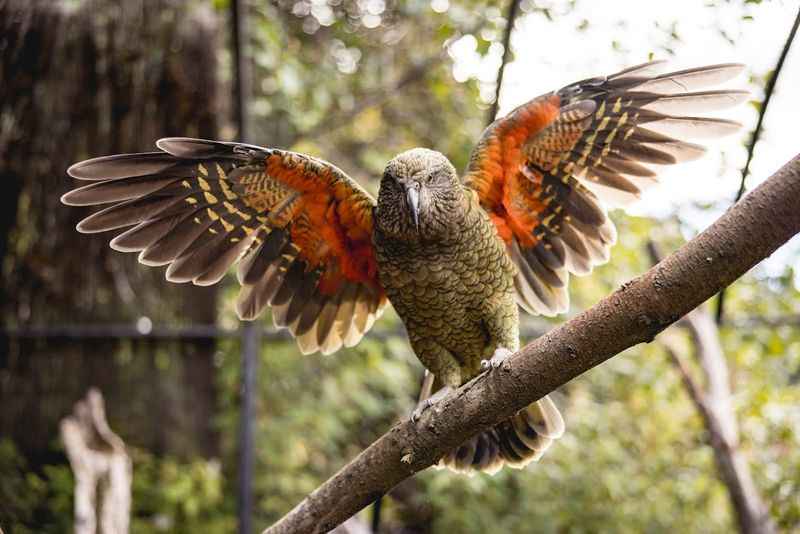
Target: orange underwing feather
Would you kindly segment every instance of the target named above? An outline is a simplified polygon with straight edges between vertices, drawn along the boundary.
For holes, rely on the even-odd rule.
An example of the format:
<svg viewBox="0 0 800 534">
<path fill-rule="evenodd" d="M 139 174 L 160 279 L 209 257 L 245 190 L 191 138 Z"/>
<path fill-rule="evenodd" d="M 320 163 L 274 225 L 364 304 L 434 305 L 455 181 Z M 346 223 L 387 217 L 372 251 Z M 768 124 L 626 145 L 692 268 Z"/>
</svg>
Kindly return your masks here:
<svg viewBox="0 0 800 534">
<path fill-rule="evenodd" d="M 540 222 L 539 216 L 544 212 L 546 200 L 539 197 L 542 190 L 536 180 L 541 181 L 541 175 L 534 172 L 527 177 L 520 172 L 520 167 L 525 161 L 524 147 L 527 141 L 538 134 L 555 120 L 559 113 L 560 97 L 556 94 L 534 100 L 509 114 L 508 118 L 496 122 L 489 127 L 473 153 L 466 179 L 467 185 L 477 190 L 482 204 L 488 209 L 503 239 L 507 242 L 514 236 L 528 246 L 535 245 L 534 229 Z"/>
<path fill-rule="evenodd" d="M 332 352 L 346 343 L 356 343 L 388 303 L 378 280 L 375 256 L 371 241 L 374 199 L 345 174 L 331 164 L 305 155 L 250 145 L 183 138 L 167 138 L 156 143 L 163 152 L 112 156 L 80 162 L 69 169 L 70 176 L 94 182 L 63 195 L 63 203 L 80 205 L 113 204 L 81 222 L 77 228 L 85 233 L 132 227 L 114 239 L 111 245 L 122 251 L 140 251 L 140 261 L 149 265 L 169 265 L 166 276 L 173 281 L 209 285 L 219 280 L 233 263 L 239 260 L 239 279 L 242 286 L 236 310 L 243 319 L 254 319 L 272 305 L 275 324 L 288 328 L 297 338 L 302 352 Z M 344 333 L 333 328 L 332 317 L 352 326 Z"/>
<path fill-rule="evenodd" d="M 687 115 L 735 105 L 747 99 L 747 91 L 705 89 L 727 81 L 743 71 L 742 64 L 722 64 L 661 74 L 662 62 L 650 62 L 608 76 L 583 80 L 525 103 L 488 127 L 474 149 L 463 183 L 475 191 L 483 208 L 488 212 L 518 269 L 515 283 L 519 305 L 531 312 L 551 315 L 565 311 L 569 304 L 566 289 L 569 274 L 587 274 L 593 266 L 606 261 L 617 234 L 606 214 L 605 204 L 622 206 L 638 198 L 641 190 L 656 182 L 657 170 L 651 167 L 699 158 L 704 148 L 680 138 L 710 138 L 735 132 L 740 124 L 728 120 Z"/>
</svg>

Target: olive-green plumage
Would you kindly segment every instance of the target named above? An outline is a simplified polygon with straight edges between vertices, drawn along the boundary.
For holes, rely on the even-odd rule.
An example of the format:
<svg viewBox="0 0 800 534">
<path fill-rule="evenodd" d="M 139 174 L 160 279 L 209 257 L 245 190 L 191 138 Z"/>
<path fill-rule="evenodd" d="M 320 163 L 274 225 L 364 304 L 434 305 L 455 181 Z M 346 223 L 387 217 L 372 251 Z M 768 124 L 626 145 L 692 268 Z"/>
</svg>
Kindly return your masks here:
<svg viewBox="0 0 800 534">
<path fill-rule="evenodd" d="M 406 327 L 413 350 L 429 371 L 446 387 L 454 389 L 480 374 L 482 361 L 489 360 L 498 349 L 513 352 L 519 348 L 519 318 L 513 283 L 515 268 L 494 225 L 473 191 L 463 186 L 451 164 L 438 152 L 415 148 L 400 155 L 389 163 L 382 182 L 375 215 L 374 242 L 380 282 Z M 471 440 L 443 460 L 444 464 L 459 470 L 477 469 L 493 471 L 505 464 L 520 466 L 537 457 L 564 428 L 560 417 L 550 401 L 545 400 L 500 426 Z M 408 190 L 416 190 L 419 201 L 416 211 L 409 199 Z M 529 438 L 521 437 L 513 429 L 518 427 Z"/>
<path fill-rule="evenodd" d="M 423 214 L 420 231 L 408 227 L 403 235 L 394 235 L 383 231 L 383 207 L 379 199 L 376 222 L 375 243 L 381 284 L 386 290 L 390 300 L 405 324 L 413 349 L 428 369 L 446 385 L 456 388 L 479 373 L 481 360 L 490 358 L 497 347 L 515 350 L 518 345 L 518 313 L 513 290 L 513 266 L 493 224 L 474 196 L 457 183 L 452 186 L 461 198 L 448 210 L 430 214 L 440 220 L 441 226 L 433 232 L 428 232 L 427 220 Z"/>
</svg>

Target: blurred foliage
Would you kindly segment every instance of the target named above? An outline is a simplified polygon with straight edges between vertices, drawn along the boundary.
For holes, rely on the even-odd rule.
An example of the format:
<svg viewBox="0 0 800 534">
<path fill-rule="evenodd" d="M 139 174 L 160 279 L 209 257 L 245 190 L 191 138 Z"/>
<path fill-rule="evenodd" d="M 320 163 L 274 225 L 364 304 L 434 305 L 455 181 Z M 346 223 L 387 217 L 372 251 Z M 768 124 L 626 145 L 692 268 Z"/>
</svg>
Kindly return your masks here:
<svg viewBox="0 0 800 534">
<path fill-rule="evenodd" d="M 485 122 L 484 114 L 494 93 L 493 81 L 460 72 L 452 56 L 466 54 L 487 65 L 500 66 L 505 3 L 470 0 L 280 0 L 252 3 L 250 54 L 253 58 L 253 142 L 305 151 L 332 161 L 374 190 L 386 159 L 411 146 L 427 146 L 442 151 L 461 169 Z M 410 498 L 406 491 L 385 499 L 384 532 L 404 532 L 409 524 L 423 525 L 412 532 L 710 532 L 730 532 L 734 525 L 725 489 L 718 479 L 702 423 L 664 352 L 657 343 L 633 348 L 564 387 L 557 396 L 568 425 L 567 433 L 538 464 L 522 472 L 506 470 L 495 476 L 464 477 L 432 469 L 418 475 Z M 274 521 L 413 408 L 422 371 L 401 333 L 398 318 L 390 311 L 359 346 L 330 356 L 300 356 L 292 341 L 266 341 L 261 352 L 257 414 L 256 526 Z M 730 364 L 743 449 L 777 524 L 786 532 L 800 529 L 800 329 L 796 324 L 776 326 L 762 319 L 800 317 L 800 293 L 793 282 L 798 276 L 789 267 L 779 273 L 755 270 L 729 289 L 722 339 Z M 134 532 L 230 532 L 234 529 L 240 361 L 237 340 L 225 340 L 216 346 L 217 405 L 212 420 L 221 438 L 219 459 L 196 459 L 134 449 Z M 69 468 L 62 463 L 32 469 L 8 440 L 0 443 L 0 524 L 14 532 L 60 532 L 68 530 L 71 495 Z M 632 217 L 614 213 L 620 236 L 611 263 L 571 282 L 572 314 L 583 310 L 650 266 L 643 245 L 652 238 L 671 251 L 692 233 L 679 223 Z M 165 374 L 178 373 L 168 359 L 169 348 L 128 347 L 123 344 L 117 354 L 122 375 L 146 381 L 145 366 Z M 574 2 L 524 0 L 521 16 L 542 17 L 555 24 Z M 226 280 L 219 299 L 219 325 L 235 328 L 235 282 Z M 138 436 L 115 412 L 109 402 L 111 424 L 128 442 Z M 680 26 L 664 22 L 662 52 L 680 38 Z M 609 38 L 610 46 L 625 54 L 624 36 Z M 215 0 L 216 15 L 224 17 L 228 1 Z M 229 71 L 230 57 L 221 49 L 222 73 Z M 223 126 L 222 137 L 232 137 L 233 127 Z M 592 22 L 584 19 L 575 30 L 584 31 Z M 707 2 L 711 10 L 731 2 Z M 152 351 L 152 362 L 137 353 Z M 744 17 L 758 16 L 753 5 Z"/>
<path fill-rule="evenodd" d="M 410 409 L 420 378 L 418 365 L 412 363 L 405 341 L 391 338 L 385 343 L 368 338 L 355 349 L 346 350 L 329 357 L 299 358 L 294 343 L 272 344 L 262 351 L 261 376 L 274 378 L 261 380 L 257 446 L 258 466 L 255 476 L 255 485 L 259 500 L 258 512 L 260 524 L 274 520 L 342 465 L 343 461 L 356 455 L 384 432 L 399 417 Z M 221 410 L 229 416 L 221 420 L 222 435 L 229 439 L 224 448 L 231 454 L 235 452 L 235 439 L 238 422 L 232 405 L 230 410 Z M 238 359 L 234 350 L 232 361 L 225 360 L 221 377 L 224 383 L 223 390 L 233 391 L 238 383 Z M 391 320 L 384 320 L 381 331 L 385 331 Z"/>
<path fill-rule="evenodd" d="M 73 478 L 69 466 L 64 463 L 57 465 L 46 465 L 37 470 L 33 470 L 26 460 L 20 453 L 12 441 L 4 438 L 0 441 L 0 527 L 10 534 L 58 533 L 70 531 L 72 523 Z"/>
<path fill-rule="evenodd" d="M 252 49 L 254 59 L 253 114 L 256 118 L 254 137 L 263 143 L 291 147 L 330 159 L 361 180 L 380 177 L 385 162 L 398 152 L 416 145 L 434 146 L 453 159 L 455 166 L 464 168 L 471 144 L 484 126 L 479 104 L 477 79 L 453 84 L 448 49 L 462 38 L 470 37 L 477 55 L 499 58 L 503 49 L 497 42 L 505 25 L 499 8 L 491 2 L 466 1 L 440 4 L 450 8 L 439 14 L 429 1 L 342 0 L 333 2 L 283 0 L 254 6 Z M 470 108 L 474 113 L 459 112 Z"/>
<path fill-rule="evenodd" d="M 234 531 L 236 524 L 234 502 L 226 494 L 227 489 L 219 460 L 199 459 L 184 461 L 169 457 L 158 458 L 147 452 L 137 449 L 132 451 L 132 459 L 135 467 L 132 494 L 133 507 L 131 529 L 133 533 L 153 534 L 161 532 L 184 534 L 199 532 L 221 534 Z"/>
<path fill-rule="evenodd" d="M 132 491 L 132 512 L 131 531 L 138 534 L 207 532 L 213 534 L 222 534 L 234 531 L 236 523 L 232 500 L 225 497 L 225 485 L 219 461 L 199 459 L 191 461 L 180 461 L 170 457 L 159 458 L 138 448 L 130 451 L 135 468 Z M 71 531 L 74 479 L 68 464 L 44 465 L 39 472 L 31 471 L 26 461 L 10 440 L 2 439 L 0 443 L 0 499 L 0 525 L 10 534 L 59 534 Z"/>
</svg>

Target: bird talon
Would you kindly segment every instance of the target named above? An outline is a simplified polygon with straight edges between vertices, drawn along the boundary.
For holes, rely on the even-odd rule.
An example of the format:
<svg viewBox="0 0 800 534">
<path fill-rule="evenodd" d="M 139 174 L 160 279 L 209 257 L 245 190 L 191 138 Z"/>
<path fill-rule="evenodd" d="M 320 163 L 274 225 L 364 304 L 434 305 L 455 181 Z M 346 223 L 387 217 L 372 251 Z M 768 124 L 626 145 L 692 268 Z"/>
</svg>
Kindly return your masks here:
<svg viewBox="0 0 800 534">
<path fill-rule="evenodd" d="M 510 368 L 508 363 L 508 359 L 513 353 L 509 350 L 503 347 L 498 347 L 490 359 L 481 361 L 481 370 L 483 371 L 500 368 L 506 371 Z"/>
<path fill-rule="evenodd" d="M 416 423 L 428 409 L 452 391 L 452 388 L 448 386 L 444 386 L 430 397 L 419 402 L 416 408 L 412 412 L 410 417 L 411 423 Z"/>
<path fill-rule="evenodd" d="M 430 399 L 426 399 L 421 401 L 417 407 L 417 408 L 413 410 L 411 414 L 410 419 L 412 423 L 416 423 L 421 417 L 426 410 L 432 406 Z"/>
</svg>

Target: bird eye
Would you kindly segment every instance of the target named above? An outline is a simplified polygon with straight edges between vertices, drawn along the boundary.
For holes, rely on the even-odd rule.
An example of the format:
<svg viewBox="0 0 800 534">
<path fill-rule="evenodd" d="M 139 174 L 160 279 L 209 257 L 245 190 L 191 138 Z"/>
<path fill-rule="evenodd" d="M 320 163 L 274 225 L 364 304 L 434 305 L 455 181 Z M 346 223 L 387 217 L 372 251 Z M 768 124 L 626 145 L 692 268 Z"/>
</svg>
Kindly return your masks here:
<svg viewBox="0 0 800 534">
<path fill-rule="evenodd" d="M 442 170 L 437 170 L 430 173 L 427 178 L 427 183 L 434 184 L 441 184 L 446 183 L 448 178 L 447 173 Z"/>
</svg>

